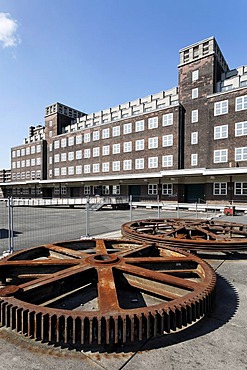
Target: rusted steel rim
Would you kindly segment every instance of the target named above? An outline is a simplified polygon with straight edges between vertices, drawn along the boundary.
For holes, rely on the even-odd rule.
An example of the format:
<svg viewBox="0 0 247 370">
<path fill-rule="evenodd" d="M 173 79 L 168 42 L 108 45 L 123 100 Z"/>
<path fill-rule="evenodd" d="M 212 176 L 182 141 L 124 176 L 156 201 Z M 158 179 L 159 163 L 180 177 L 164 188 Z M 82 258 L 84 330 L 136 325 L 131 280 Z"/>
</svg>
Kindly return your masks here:
<svg viewBox="0 0 247 370">
<path fill-rule="evenodd" d="M 169 245 L 191 251 L 195 250 L 214 251 L 220 251 L 225 252 L 234 251 L 247 250 L 247 225 L 243 224 L 216 220 L 192 219 L 166 218 L 168 219 L 147 219 L 134 221 L 123 224 L 121 230 L 124 237 L 131 240 L 161 243 L 165 243 Z"/>
<path fill-rule="evenodd" d="M 198 257 L 181 250 L 152 243 L 140 243 L 132 241 L 104 239 L 85 239 L 65 242 L 58 242 L 20 251 L 0 261 L 0 321 L 2 325 L 36 340 L 64 345 L 83 346 L 122 344 L 157 336 L 183 328 L 204 316 L 211 307 L 215 292 L 216 276 L 212 268 Z"/>
</svg>

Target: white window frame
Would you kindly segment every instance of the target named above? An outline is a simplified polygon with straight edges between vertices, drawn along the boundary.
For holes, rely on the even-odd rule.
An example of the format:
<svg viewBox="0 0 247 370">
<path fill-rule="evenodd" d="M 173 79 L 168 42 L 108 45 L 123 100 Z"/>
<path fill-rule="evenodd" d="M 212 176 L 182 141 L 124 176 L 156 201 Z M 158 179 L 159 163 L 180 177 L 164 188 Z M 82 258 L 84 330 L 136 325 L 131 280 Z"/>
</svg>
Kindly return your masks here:
<svg viewBox="0 0 247 370">
<path fill-rule="evenodd" d="M 157 195 L 158 193 L 158 184 L 148 184 L 148 195 Z"/>
<path fill-rule="evenodd" d="M 93 166 L 93 173 L 99 173 L 100 171 L 100 164 L 98 163 L 94 163 Z"/>
<path fill-rule="evenodd" d="M 148 149 L 153 149 L 158 148 L 158 137 L 150 137 L 152 138 L 148 138 Z"/>
<path fill-rule="evenodd" d="M 214 129 L 214 140 L 216 140 L 228 138 L 228 125 L 221 125 L 219 126 L 215 126 Z"/>
<path fill-rule="evenodd" d="M 198 164 L 198 154 L 196 153 L 192 153 L 191 156 L 191 166 L 197 166 Z"/>
<path fill-rule="evenodd" d="M 76 138 L 76 144 L 81 144 L 82 142 L 82 135 L 77 135 Z"/>
<path fill-rule="evenodd" d="M 68 146 L 73 146 L 74 144 L 74 136 L 70 136 L 68 139 Z"/>
<path fill-rule="evenodd" d="M 148 118 L 148 129 L 153 129 L 158 128 L 158 116 L 154 117 L 152 117 Z"/>
<path fill-rule="evenodd" d="M 148 167 L 149 169 L 154 168 L 158 168 L 158 161 L 159 163 L 158 158 L 158 156 L 154 156 L 156 157 L 148 157 Z"/>
<path fill-rule="evenodd" d="M 93 141 L 98 141 L 100 138 L 100 133 L 98 129 L 97 131 L 93 131 Z"/>
<path fill-rule="evenodd" d="M 238 111 L 247 109 L 247 95 L 244 96 L 236 97 L 235 102 L 235 111 Z"/>
<path fill-rule="evenodd" d="M 243 136 L 247 135 L 247 121 L 242 121 L 244 122 L 239 122 L 235 123 L 235 136 L 237 137 L 239 136 Z"/>
<path fill-rule="evenodd" d="M 109 162 L 103 162 L 102 165 L 102 172 L 109 172 L 109 169 L 110 165 L 109 167 Z"/>
<path fill-rule="evenodd" d="M 74 175 L 74 166 L 69 166 L 68 169 L 68 175 Z"/>
<path fill-rule="evenodd" d="M 223 100 L 225 101 L 215 102 L 214 105 L 214 116 L 216 116 L 226 114 L 228 113 L 228 100 Z"/>
<path fill-rule="evenodd" d="M 173 113 L 166 113 L 168 114 L 164 114 L 162 118 L 162 125 L 164 126 L 168 126 L 173 125 Z"/>
<path fill-rule="evenodd" d="M 169 183 L 163 183 L 162 186 L 162 195 L 167 195 L 165 196 L 169 195 L 169 196 L 173 195 L 173 184 Z"/>
<path fill-rule="evenodd" d="M 60 154 L 55 154 L 54 157 L 54 163 L 59 163 L 60 161 Z M 32 162 L 33 158 L 31 161 L 31 165 L 33 165 Z"/>
<path fill-rule="evenodd" d="M 77 150 L 76 153 L 76 160 L 78 160 L 82 159 L 82 150 Z"/>
<path fill-rule="evenodd" d="M 67 145 L 67 138 L 62 138 L 61 141 L 61 148 L 65 148 Z"/>
<path fill-rule="evenodd" d="M 120 136 L 120 126 L 116 126 L 112 127 L 112 135 L 113 137 Z"/>
<path fill-rule="evenodd" d="M 165 147 L 173 146 L 173 134 L 167 134 L 169 135 L 164 135 L 162 138 L 162 146 Z"/>
<path fill-rule="evenodd" d="M 214 163 L 224 163 L 228 162 L 228 149 L 223 149 L 219 150 L 214 150 Z"/>
<path fill-rule="evenodd" d="M 192 71 L 192 81 L 197 81 L 199 77 L 199 70 L 194 70 L 196 71 Z"/>
<path fill-rule="evenodd" d="M 199 92 L 198 88 L 193 88 L 192 91 L 192 99 L 194 99 L 198 98 L 198 90 Z"/>
<path fill-rule="evenodd" d="M 123 161 L 123 170 L 126 171 L 132 170 L 132 161 L 131 159 L 127 159 Z"/>
<path fill-rule="evenodd" d="M 89 143 L 91 140 L 91 136 L 89 131 L 88 133 L 84 133 L 84 143 Z"/>
<path fill-rule="evenodd" d="M 116 143 L 118 144 L 113 144 L 112 149 L 112 154 L 119 154 L 121 149 L 120 144 L 121 143 Z"/>
<path fill-rule="evenodd" d="M 66 176 L 67 174 L 67 168 L 65 167 L 61 167 L 61 176 Z"/>
<path fill-rule="evenodd" d="M 242 161 L 246 161 L 247 159 L 247 147 L 242 147 L 238 148 L 235 148 L 235 161 L 237 162 Z"/>
<path fill-rule="evenodd" d="M 74 159 L 74 152 L 72 151 L 70 152 L 68 152 L 68 161 L 73 161 Z"/>
<path fill-rule="evenodd" d="M 100 147 L 94 147 L 93 150 L 93 157 L 99 157 L 100 155 Z"/>
<path fill-rule="evenodd" d="M 247 182 L 235 182 L 234 185 L 234 195 L 247 195 Z"/>
<path fill-rule="evenodd" d="M 102 147 L 102 156 L 105 156 L 110 155 L 110 145 L 106 145 Z"/>
<path fill-rule="evenodd" d="M 198 143 L 198 132 L 197 131 L 195 132 L 191 132 L 191 145 L 199 144 Z"/>
<path fill-rule="evenodd" d="M 123 134 L 128 134 L 132 133 L 132 123 L 125 123 L 123 126 Z"/>
<path fill-rule="evenodd" d="M 112 164 L 112 170 L 113 172 L 120 171 L 120 161 L 113 161 Z"/>
<path fill-rule="evenodd" d="M 139 170 L 144 169 L 144 158 L 139 158 L 135 159 L 135 169 Z"/>
<path fill-rule="evenodd" d="M 214 183 L 213 184 L 213 195 L 221 195 L 223 196 L 227 195 L 227 182 L 216 182 Z"/>
<path fill-rule="evenodd" d="M 76 174 L 78 175 L 82 174 L 82 165 L 77 165 L 76 168 Z"/>
<path fill-rule="evenodd" d="M 173 165 L 173 155 L 166 155 L 162 156 L 162 167 L 172 167 Z"/>
<path fill-rule="evenodd" d="M 132 142 L 130 141 L 126 142 L 124 142 L 123 145 L 123 151 L 124 153 L 128 152 L 132 152 Z"/>
<path fill-rule="evenodd" d="M 102 130 L 102 139 L 106 139 L 110 137 L 110 129 L 108 128 L 106 128 Z"/>
<path fill-rule="evenodd" d="M 145 125 L 144 120 L 138 120 L 140 121 L 136 121 L 135 124 L 135 132 L 137 132 L 144 131 L 145 127 Z"/>
<path fill-rule="evenodd" d="M 192 110 L 191 113 L 191 123 L 195 123 L 198 122 L 198 109 L 194 110 Z"/>
<path fill-rule="evenodd" d="M 90 169 L 90 164 L 85 164 L 83 170 L 85 175 L 86 174 L 90 174 L 91 168 Z"/>
<path fill-rule="evenodd" d="M 145 140 L 143 139 L 138 139 L 140 140 L 136 140 L 135 143 L 135 151 L 139 151 L 144 150 L 145 146 Z"/>
</svg>

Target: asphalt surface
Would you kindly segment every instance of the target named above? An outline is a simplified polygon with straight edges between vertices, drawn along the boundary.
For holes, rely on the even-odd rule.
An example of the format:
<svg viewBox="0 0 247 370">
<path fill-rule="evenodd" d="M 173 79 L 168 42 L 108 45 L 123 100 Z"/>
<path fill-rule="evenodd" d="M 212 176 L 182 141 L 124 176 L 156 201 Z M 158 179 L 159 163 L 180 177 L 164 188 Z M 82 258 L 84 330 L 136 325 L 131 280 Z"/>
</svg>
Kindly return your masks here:
<svg viewBox="0 0 247 370">
<path fill-rule="evenodd" d="M 216 300 L 213 308 L 209 315 L 190 327 L 178 332 L 166 335 L 161 338 L 151 339 L 144 343 L 124 348 L 117 352 L 109 352 L 103 353 L 87 352 L 83 353 L 49 345 L 31 341 L 4 328 L 0 328 L 0 368 L 5 370 L 16 369 L 34 370 L 41 369 L 49 370 L 54 369 L 66 370 L 89 369 L 126 370 L 135 369 L 139 370 L 162 369 L 188 370 L 193 368 L 197 369 L 218 370 L 242 370 L 247 369 L 247 316 L 246 312 L 247 302 L 247 252 L 228 254 L 202 254 L 198 255 L 211 263 L 217 274 L 217 287 Z M 18 229 L 15 238 L 15 244 L 18 250 L 23 244 L 28 248 L 31 236 L 32 245 L 37 245 L 45 240 L 52 241 L 66 239 L 74 239 L 85 234 L 85 210 L 41 210 L 32 210 L 28 216 L 24 217 L 20 210 Z M 90 235 L 101 237 L 119 237 L 121 224 L 130 220 L 129 211 L 102 211 L 90 213 Z M 132 219 L 157 218 L 157 210 L 135 210 L 132 215 Z M 232 217 L 220 216 L 221 220 L 247 223 L 247 216 L 238 216 Z M 202 218 L 206 215 L 196 215 L 188 212 L 179 216 L 189 218 Z M 161 217 L 177 217 L 176 213 L 166 214 L 161 212 Z M 64 230 L 66 223 L 61 226 L 61 220 L 67 219 L 68 229 Z M 7 239 L 1 238 L 0 243 Z M 1 223 L 0 227 L 4 228 Z"/>
</svg>

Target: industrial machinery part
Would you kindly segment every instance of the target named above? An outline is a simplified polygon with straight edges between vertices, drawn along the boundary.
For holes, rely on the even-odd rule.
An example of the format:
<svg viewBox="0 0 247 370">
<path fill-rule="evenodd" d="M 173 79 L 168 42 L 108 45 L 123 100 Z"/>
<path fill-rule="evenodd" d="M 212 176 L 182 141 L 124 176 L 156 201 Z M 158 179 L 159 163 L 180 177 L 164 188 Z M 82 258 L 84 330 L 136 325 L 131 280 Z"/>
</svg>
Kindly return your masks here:
<svg viewBox="0 0 247 370">
<path fill-rule="evenodd" d="M 0 321 L 1 325 L 39 341 L 80 348 L 88 346 L 123 345 L 128 342 L 150 338 L 183 328 L 203 317 L 211 308 L 215 293 L 216 277 L 215 273 L 209 265 L 198 257 L 181 250 L 151 243 L 141 243 L 123 240 L 99 239 L 84 239 L 44 245 L 16 252 L 0 261 Z"/>
<path fill-rule="evenodd" d="M 134 221 L 123 224 L 121 230 L 124 237 L 129 239 L 143 242 L 145 241 L 149 242 L 164 243 L 171 246 L 181 248 L 190 251 L 217 251 L 226 252 L 247 250 L 247 225 L 236 223 L 217 220 L 191 219 L 168 218 L 166 219 L 147 219 Z"/>
</svg>

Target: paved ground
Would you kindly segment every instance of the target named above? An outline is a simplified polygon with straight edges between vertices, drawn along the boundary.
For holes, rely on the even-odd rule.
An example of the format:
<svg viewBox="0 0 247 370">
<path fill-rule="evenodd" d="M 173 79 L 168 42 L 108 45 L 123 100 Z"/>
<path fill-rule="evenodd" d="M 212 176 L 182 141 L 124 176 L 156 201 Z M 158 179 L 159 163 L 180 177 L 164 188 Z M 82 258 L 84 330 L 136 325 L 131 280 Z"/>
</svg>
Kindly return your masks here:
<svg viewBox="0 0 247 370">
<path fill-rule="evenodd" d="M 200 255 L 211 264 L 217 273 L 217 292 L 215 305 L 210 315 L 189 328 L 177 333 L 167 335 L 162 338 L 148 340 L 141 348 L 137 345 L 130 347 L 119 353 L 80 353 L 33 342 L 19 336 L 15 336 L 6 329 L 0 329 L 0 369 L 8 370 L 13 369 L 19 370 L 54 369 L 65 370 L 69 369 L 110 370 L 130 370 L 135 369 L 140 370 L 161 369 L 188 370 L 194 368 L 212 370 L 242 370 L 247 369 L 247 317 L 246 313 L 247 301 L 247 252 L 242 254 L 226 255 L 221 254 L 215 255 Z M 97 223 L 97 234 L 116 237 L 119 235 L 119 224 L 129 220 L 127 212 L 109 211 L 97 213 L 91 216 L 91 221 Z M 143 211 L 135 215 L 135 219 L 157 217 L 157 211 Z M 224 220 L 247 223 L 247 216 L 237 216 L 235 217 L 220 217 Z M 186 217 L 195 217 L 188 213 Z"/>
</svg>

